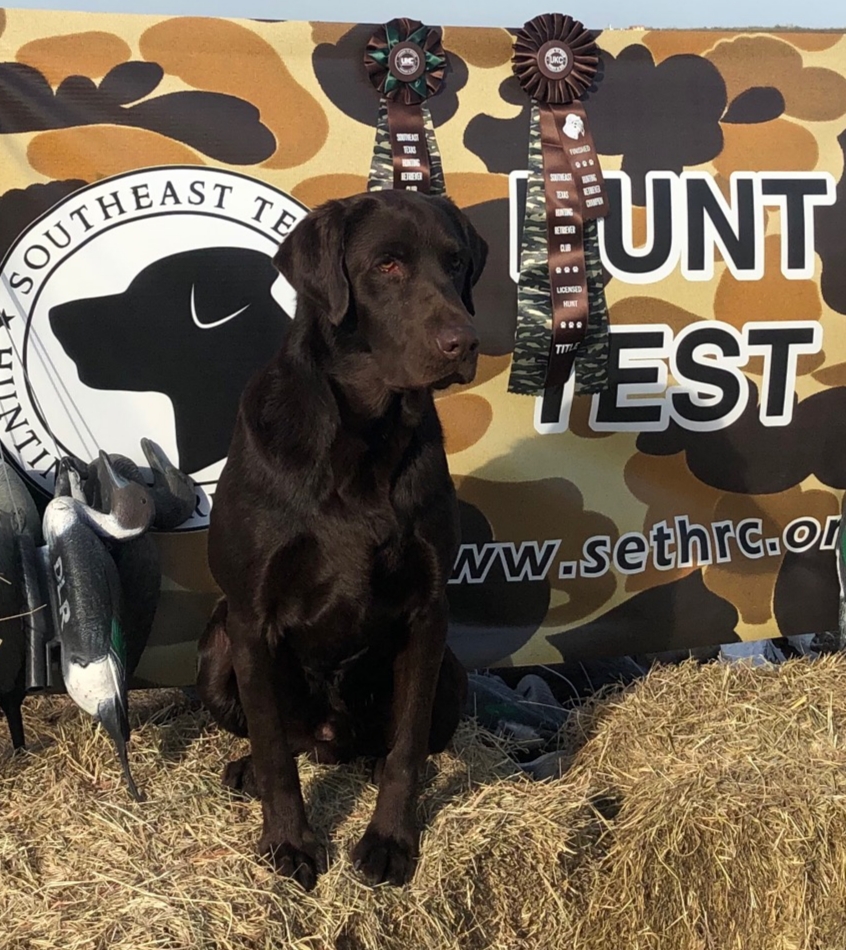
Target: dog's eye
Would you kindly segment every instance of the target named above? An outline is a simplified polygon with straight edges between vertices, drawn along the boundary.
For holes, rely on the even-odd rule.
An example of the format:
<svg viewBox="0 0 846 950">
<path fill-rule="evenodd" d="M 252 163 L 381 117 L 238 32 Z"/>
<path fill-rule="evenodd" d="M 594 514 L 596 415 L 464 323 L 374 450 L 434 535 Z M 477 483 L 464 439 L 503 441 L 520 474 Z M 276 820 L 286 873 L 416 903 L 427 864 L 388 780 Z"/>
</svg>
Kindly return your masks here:
<svg viewBox="0 0 846 950">
<path fill-rule="evenodd" d="M 449 273 L 453 276 L 457 276 L 463 268 L 464 264 L 464 258 L 459 254 L 452 254 L 448 259 L 447 265 Z"/>
<path fill-rule="evenodd" d="M 377 266 L 378 269 L 381 273 L 395 275 L 399 274 L 402 270 L 402 266 L 400 262 L 394 258 L 388 257 L 380 261 Z"/>
</svg>

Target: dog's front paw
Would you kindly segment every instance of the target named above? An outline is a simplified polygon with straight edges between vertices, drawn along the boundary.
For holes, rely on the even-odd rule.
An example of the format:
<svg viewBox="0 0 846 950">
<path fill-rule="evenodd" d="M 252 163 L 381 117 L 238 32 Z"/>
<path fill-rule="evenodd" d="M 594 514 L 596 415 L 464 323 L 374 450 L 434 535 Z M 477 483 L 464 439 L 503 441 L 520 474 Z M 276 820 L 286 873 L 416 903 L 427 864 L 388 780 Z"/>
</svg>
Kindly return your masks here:
<svg viewBox="0 0 846 950">
<path fill-rule="evenodd" d="M 305 836 L 297 843 L 280 839 L 280 836 L 272 835 L 265 832 L 259 840 L 258 848 L 259 854 L 269 862 L 277 873 L 295 880 L 306 891 L 311 891 L 315 887 L 319 873 L 324 869 L 323 864 L 319 857 L 319 848 L 311 835 Z"/>
<path fill-rule="evenodd" d="M 352 852 L 352 860 L 355 868 L 370 885 L 388 883 L 398 886 L 404 885 L 412 878 L 416 863 L 417 842 L 413 835 L 386 835 L 369 828 Z"/>
</svg>

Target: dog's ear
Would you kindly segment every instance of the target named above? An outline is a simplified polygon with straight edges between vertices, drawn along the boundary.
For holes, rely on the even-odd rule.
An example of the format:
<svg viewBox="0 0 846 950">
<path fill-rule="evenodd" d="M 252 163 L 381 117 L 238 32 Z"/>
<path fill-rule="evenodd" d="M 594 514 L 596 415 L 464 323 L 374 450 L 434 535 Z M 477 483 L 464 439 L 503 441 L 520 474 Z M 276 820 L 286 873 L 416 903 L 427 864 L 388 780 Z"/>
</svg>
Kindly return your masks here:
<svg viewBox="0 0 846 950">
<path fill-rule="evenodd" d="M 462 222 L 465 233 L 465 239 L 470 250 L 471 258 L 471 263 L 465 276 L 464 284 L 462 288 L 462 301 L 470 314 L 475 316 L 475 308 L 472 293 L 472 289 L 481 277 L 487 259 L 488 245 L 465 215 L 461 214 Z"/>
<path fill-rule="evenodd" d="M 467 270 L 461 292 L 462 302 L 471 315 L 475 315 L 475 311 L 472 293 L 472 288 L 476 285 L 483 272 L 488 252 L 488 244 L 479 234 L 467 216 L 455 204 L 448 196 L 439 196 L 433 200 L 440 202 L 454 222 L 459 226 L 465 244 L 470 252 L 470 266 Z"/>
<path fill-rule="evenodd" d="M 320 307 L 332 324 L 337 325 L 341 323 L 349 308 L 349 286 L 344 266 L 345 205 L 340 201 L 328 201 L 310 213 L 297 224 L 281 245 L 272 262 L 298 294 L 307 297 Z"/>
</svg>

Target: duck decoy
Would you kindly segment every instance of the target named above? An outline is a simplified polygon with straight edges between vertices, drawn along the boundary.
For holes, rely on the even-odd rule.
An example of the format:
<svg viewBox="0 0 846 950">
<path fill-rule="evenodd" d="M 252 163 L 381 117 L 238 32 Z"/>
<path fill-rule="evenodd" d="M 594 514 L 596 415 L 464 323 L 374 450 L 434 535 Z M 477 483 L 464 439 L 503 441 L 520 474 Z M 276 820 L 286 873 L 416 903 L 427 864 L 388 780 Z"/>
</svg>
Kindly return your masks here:
<svg viewBox="0 0 846 950">
<path fill-rule="evenodd" d="M 160 447 L 149 439 L 143 438 L 141 442 L 141 447 L 151 469 L 153 480 L 151 491 L 155 505 L 154 528 L 164 531 L 172 530 L 186 521 L 195 510 L 197 504 L 196 487 L 192 479 L 174 466 Z"/>
<path fill-rule="evenodd" d="M 145 533 L 137 538 L 119 543 L 106 543 L 117 568 L 123 595 L 126 650 L 126 677 L 131 677 L 135 670 L 146 646 L 160 598 L 161 570 L 158 546 L 149 534 Z M 109 480 L 105 474 L 102 462 L 98 459 L 86 468 L 84 490 L 88 503 L 101 510 L 109 505 Z M 145 482 L 138 466 L 126 456 L 113 454 L 108 456 L 113 470 L 125 479 L 144 485 L 152 497 L 152 490 Z M 152 498 L 154 510 L 153 527 L 158 527 L 156 498 Z"/>
<path fill-rule="evenodd" d="M 89 464 L 63 459 L 54 495 L 45 512 L 44 525 L 53 613 L 62 660 L 62 670 L 67 692 L 82 709 L 99 719 L 114 742 L 126 781 L 133 797 L 140 797 L 129 768 L 126 744 L 129 740 L 127 681 L 137 665 L 147 641 L 159 601 L 161 577 L 158 548 L 146 531 L 152 526 L 170 530 L 189 517 L 195 507 L 196 488 L 191 478 L 178 471 L 156 444 L 144 439 L 141 446 L 153 472 L 153 485 L 148 487 L 135 463 L 124 456 L 102 453 Z"/>
<path fill-rule="evenodd" d="M 26 692 L 26 664 L 28 627 L 34 615 L 30 615 L 23 574 L 23 561 L 34 567 L 34 552 L 42 542 L 40 519 L 34 502 L 21 479 L 11 465 L 0 459 L 0 708 L 5 713 L 14 750 L 25 746 L 25 739 L 21 709 Z M 48 618 L 41 602 L 40 621 L 46 622 Z M 37 594 L 35 608 L 39 607 Z"/>
<path fill-rule="evenodd" d="M 145 437 L 141 442 L 141 447 L 149 465 L 153 481 L 152 486 L 146 483 L 138 466 L 126 456 L 111 454 L 108 458 L 114 470 L 124 478 L 145 486 L 152 498 L 154 504 L 153 529 L 164 531 L 173 530 L 189 518 L 196 508 L 196 486 L 192 479 L 174 466 L 160 446 Z M 109 509 L 109 481 L 103 477 L 102 461 L 98 459 L 87 466 L 80 464 L 74 465 L 84 479 L 84 488 L 89 504 L 102 511 Z"/>
<path fill-rule="evenodd" d="M 149 534 L 123 543 L 109 545 L 119 572 L 125 605 L 125 629 L 127 648 L 127 677 L 133 674 L 141 657 L 151 630 L 160 597 L 161 571 L 158 547 Z M 196 508 L 196 486 L 192 479 L 174 466 L 161 448 L 153 440 L 141 439 L 141 447 L 150 467 L 153 483 L 148 485 L 136 463 L 123 455 L 109 455 L 112 468 L 124 478 L 145 485 L 153 500 L 154 510 L 152 528 L 165 531 L 173 530 L 189 518 Z M 97 459 L 87 467 L 84 489 L 89 503 L 100 509 L 108 508 L 109 502 L 101 486 L 104 481 L 101 461 Z"/>
<path fill-rule="evenodd" d="M 104 451 L 99 459 L 103 477 L 100 487 L 109 507 L 104 512 L 88 505 L 77 470 L 67 468 L 70 496 L 59 494 L 48 503 L 43 520 L 43 530 L 48 552 L 49 584 L 64 683 L 69 695 L 83 710 L 98 718 L 114 742 L 127 784 L 134 799 L 140 797 L 129 768 L 126 746 L 129 736 L 126 689 L 126 644 L 123 626 L 123 604 L 118 570 L 102 539 L 125 541 L 141 536 L 150 526 L 154 512 L 152 501 L 144 486 L 118 475 Z M 64 478 L 57 481 L 58 491 L 65 491 Z"/>
</svg>

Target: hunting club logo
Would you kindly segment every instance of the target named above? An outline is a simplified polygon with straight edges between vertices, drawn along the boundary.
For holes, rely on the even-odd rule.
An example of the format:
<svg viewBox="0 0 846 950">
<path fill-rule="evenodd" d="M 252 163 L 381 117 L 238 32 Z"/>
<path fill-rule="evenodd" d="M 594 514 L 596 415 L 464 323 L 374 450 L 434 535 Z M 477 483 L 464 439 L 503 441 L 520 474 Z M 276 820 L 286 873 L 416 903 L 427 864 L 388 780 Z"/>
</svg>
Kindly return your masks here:
<svg viewBox="0 0 846 950">
<path fill-rule="evenodd" d="M 551 41 L 543 45 L 541 51 L 540 64 L 542 64 L 542 70 L 549 78 L 562 78 L 572 70 L 572 56 L 568 48 L 559 41 Z"/>
<path fill-rule="evenodd" d="M 425 56 L 422 49 L 415 43 L 407 41 L 395 46 L 389 57 L 389 67 L 399 79 L 405 82 L 410 82 L 419 78 L 425 70 Z"/>
<path fill-rule="evenodd" d="M 202 527 L 207 521 L 209 506 L 226 454 L 240 394 L 248 378 L 279 348 L 294 313 L 294 292 L 270 262 L 278 245 L 308 210 L 290 196 L 255 179 L 227 171 L 178 166 L 144 169 L 105 180 L 71 194 L 21 234 L 0 267 L 0 434 L 4 448 L 36 487 L 51 492 L 58 460 L 67 453 L 88 461 L 101 449 L 127 455 L 143 466 L 140 438 L 153 437 L 179 467 L 192 475 L 204 491 L 197 512 L 184 527 Z"/>
</svg>

